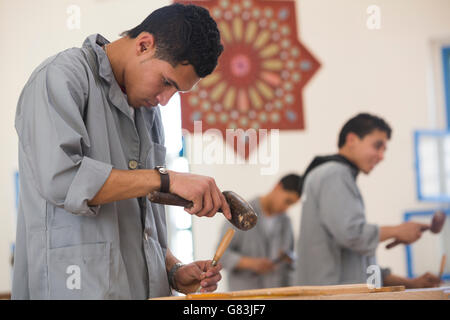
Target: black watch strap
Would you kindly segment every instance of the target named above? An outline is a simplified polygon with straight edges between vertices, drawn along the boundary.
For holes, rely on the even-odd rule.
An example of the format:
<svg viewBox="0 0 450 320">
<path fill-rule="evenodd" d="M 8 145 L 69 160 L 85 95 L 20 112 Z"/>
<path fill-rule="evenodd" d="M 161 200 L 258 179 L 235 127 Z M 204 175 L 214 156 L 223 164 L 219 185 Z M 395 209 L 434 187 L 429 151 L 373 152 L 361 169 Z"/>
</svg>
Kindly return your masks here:
<svg viewBox="0 0 450 320">
<path fill-rule="evenodd" d="M 183 266 L 183 264 L 181 263 L 175 263 L 169 272 L 168 275 L 169 284 L 174 290 L 179 291 L 179 290 L 176 285 L 174 279 L 175 274 L 179 268 Z"/>
<path fill-rule="evenodd" d="M 163 166 L 156 166 L 155 169 L 159 172 L 161 180 L 161 183 L 160 192 L 165 193 L 169 193 L 169 189 L 170 185 L 169 175 L 167 169 Z"/>
</svg>

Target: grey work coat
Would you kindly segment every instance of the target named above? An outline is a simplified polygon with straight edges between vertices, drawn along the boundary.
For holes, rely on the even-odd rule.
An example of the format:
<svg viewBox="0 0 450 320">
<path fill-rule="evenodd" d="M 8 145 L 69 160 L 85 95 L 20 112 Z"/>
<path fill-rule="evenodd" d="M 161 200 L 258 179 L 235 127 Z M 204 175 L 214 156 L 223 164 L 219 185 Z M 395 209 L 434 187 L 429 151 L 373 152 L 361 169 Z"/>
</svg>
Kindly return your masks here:
<svg viewBox="0 0 450 320">
<path fill-rule="evenodd" d="M 356 184 L 357 170 L 345 164 L 333 161 L 323 164 L 312 170 L 306 178 L 302 196 L 302 210 L 300 232 L 297 248 L 298 263 L 296 273 L 296 285 L 330 285 L 360 283 L 366 283 L 369 276 L 366 269 L 371 265 L 376 265 L 375 252 L 379 242 L 379 229 L 377 225 L 367 223 L 363 199 Z M 384 276 L 389 270 L 385 269 L 381 271 Z"/>
<path fill-rule="evenodd" d="M 108 178 L 112 168 L 124 170 L 151 168 L 165 163 L 164 136 L 159 108 L 138 108 L 132 113 L 126 99 L 114 77 L 108 58 L 101 46 L 108 42 L 100 35 L 95 34 L 88 37 L 81 48 L 68 49 L 44 61 L 32 74 L 23 90 L 18 103 L 15 124 L 19 139 L 19 159 L 20 189 L 12 299 L 145 299 L 151 297 L 170 295 L 165 262 L 167 243 L 165 215 L 163 206 L 150 203 L 146 198 L 124 200 L 97 206 L 88 206 L 88 201 L 94 197 Z"/>
<path fill-rule="evenodd" d="M 244 231 L 236 229 L 235 235 L 220 261 L 225 269 L 228 271 L 228 289 L 231 291 L 289 286 L 292 280 L 293 272 L 292 267 L 285 262 L 278 264 L 275 271 L 261 275 L 249 270 L 242 270 L 235 268 L 242 256 L 274 259 L 278 258 L 280 251 L 293 252 L 294 240 L 291 222 L 289 217 L 284 213 L 277 216 L 273 217 L 274 221 L 273 231 L 268 235 L 263 225 L 266 218 L 261 211 L 259 197 L 249 202 L 258 215 L 258 222 L 255 227 L 247 231 Z M 222 229 L 221 239 L 227 230 L 234 227 L 227 222 Z"/>
</svg>

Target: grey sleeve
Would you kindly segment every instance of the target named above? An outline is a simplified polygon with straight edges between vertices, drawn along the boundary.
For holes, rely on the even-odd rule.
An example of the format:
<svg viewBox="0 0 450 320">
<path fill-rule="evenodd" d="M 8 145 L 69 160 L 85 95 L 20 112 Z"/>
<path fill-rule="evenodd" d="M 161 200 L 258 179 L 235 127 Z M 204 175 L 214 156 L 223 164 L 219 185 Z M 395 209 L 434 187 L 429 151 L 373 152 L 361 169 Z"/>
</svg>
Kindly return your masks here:
<svg viewBox="0 0 450 320">
<path fill-rule="evenodd" d="M 390 268 L 381 268 L 380 266 L 381 272 L 382 282 L 384 282 L 384 279 L 392 273 Z"/>
<path fill-rule="evenodd" d="M 235 233 L 228 247 L 225 251 L 220 261 L 224 268 L 230 271 L 234 269 L 239 262 L 242 256 L 240 249 L 243 239 L 242 231 L 235 229 Z M 219 239 L 216 247 L 217 247 L 231 224 L 227 223 L 223 225 Z"/>
<path fill-rule="evenodd" d="M 96 215 L 100 206 L 91 207 L 86 203 L 95 196 L 107 179 L 112 169 L 112 165 L 89 158 L 85 154 L 90 147 L 89 136 L 83 120 L 83 113 L 87 98 L 88 88 L 87 76 L 80 73 L 68 66 L 50 64 L 39 71 L 26 85 L 19 100 L 16 115 L 16 128 L 19 138 L 19 143 L 25 157 L 24 161 L 32 173 L 31 181 L 43 198 L 55 205 L 75 214 L 86 215 Z"/>
<path fill-rule="evenodd" d="M 370 224 L 366 223 L 363 204 L 350 173 L 339 171 L 337 170 L 327 175 L 321 183 L 319 198 L 319 212 L 322 222 L 326 228 L 332 235 L 339 245 L 354 251 L 362 255 L 374 255 L 379 242 L 379 229 L 377 225 Z"/>
<path fill-rule="evenodd" d="M 295 270 L 297 262 L 298 261 L 294 260 L 293 264 L 288 267 L 286 272 L 287 284 L 288 285 L 290 286 L 295 285 L 295 275 L 296 277 Z M 295 258 L 294 243 L 294 235 L 292 226 L 291 221 L 292 220 L 288 219 L 288 223 L 286 226 L 286 230 L 288 235 L 289 243 L 289 249 L 288 249 L 294 256 Z"/>
</svg>

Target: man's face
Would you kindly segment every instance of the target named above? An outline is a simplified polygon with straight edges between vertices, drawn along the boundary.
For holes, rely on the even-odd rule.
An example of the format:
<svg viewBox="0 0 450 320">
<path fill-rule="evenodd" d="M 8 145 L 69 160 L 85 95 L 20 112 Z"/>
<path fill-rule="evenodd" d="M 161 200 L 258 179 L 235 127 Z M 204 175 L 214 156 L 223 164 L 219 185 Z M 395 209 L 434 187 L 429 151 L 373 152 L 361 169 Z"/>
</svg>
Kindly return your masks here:
<svg viewBox="0 0 450 320">
<path fill-rule="evenodd" d="M 298 194 L 294 191 L 290 191 L 283 189 L 282 185 L 278 184 L 275 188 L 274 196 L 271 204 L 271 208 L 274 213 L 279 214 L 285 212 L 291 206 L 297 202 L 300 198 Z"/>
<path fill-rule="evenodd" d="M 137 108 L 142 106 L 149 107 L 153 107 L 159 104 L 164 106 L 177 91 L 181 92 L 190 91 L 197 83 L 200 79 L 197 75 L 192 65 L 187 65 L 179 64 L 174 67 L 169 63 L 163 60 L 154 57 L 156 49 L 153 36 L 147 33 L 143 33 L 136 38 L 135 45 L 135 54 L 126 65 L 124 73 L 124 82 L 130 106 Z"/>
<path fill-rule="evenodd" d="M 386 132 L 376 129 L 369 134 L 368 134 L 361 139 L 355 134 L 351 133 L 352 137 L 349 137 L 349 149 L 353 156 L 352 159 L 361 171 L 367 174 L 371 172 L 376 165 L 384 159 L 384 154 L 386 150 L 387 146 L 388 138 Z"/>
</svg>

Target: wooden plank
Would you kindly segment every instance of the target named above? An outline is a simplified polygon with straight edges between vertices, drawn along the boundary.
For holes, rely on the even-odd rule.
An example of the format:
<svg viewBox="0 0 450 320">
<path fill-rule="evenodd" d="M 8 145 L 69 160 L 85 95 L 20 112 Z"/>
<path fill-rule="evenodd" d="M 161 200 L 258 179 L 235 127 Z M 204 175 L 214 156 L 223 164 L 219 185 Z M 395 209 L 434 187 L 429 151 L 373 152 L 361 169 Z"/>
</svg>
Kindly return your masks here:
<svg viewBox="0 0 450 320">
<path fill-rule="evenodd" d="M 230 292 L 218 293 L 188 294 L 185 298 L 189 300 L 210 299 L 228 299 L 237 298 L 256 297 L 260 298 L 267 297 L 304 296 L 333 295 L 339 294 L 362 293 L 384 292 L 402 291 L 406 289 L 402 286 L 392 287 L 387 287 L 376 289 L 371 289 L 365 284 L 352 284 L 350 285 L 322 286 L 299 286 L 261 289 L 245 290 Z"/>
<path fill-rule="evenodd" d="M 164 297 L 152 298 L 148 300 L 186 300 L 186 298 L 183 294 L 183 296 L 172 296 Z"/>
<path fill-rule="evenodd" d="M 258 298 L 258 299 L 295 296 L 311 296 L 332 295 L 358 293 L 392 292 L 405 290 L 404 286 L 389 287 L 385 287 L 377 289 L 371 289 L 365 284 L 350 284 L 348 285 L 322 286 L 298 286 L 260 289 L 246 290 L 227 292 L 220 292 L 196 294 L 188 294 L 184 299 L 191 300 L 222 299 L 235 299 Z M 179 298 L 166 297 L 161 299 L 174 300 L 178 300 Z"/>
<path fill-rule="evenodd" d="M 7 292 L 5 293 L 0 293 L 0 300 L 10 300 L 11 298 L 11 293 Z"/>
<path fill-rule="evenodd" d="M 272 288 L 256 289 L 227 292 L 219 293 L 221 292 L 213 293 L 193 294 L 189 294 L 185 297 L 189 300 L 208 299 L 227 299 L 241 297 L 279 296 L 300 295 L 315 295 L 324 294 L 327 292 L 365 292 L 369 289 L 366 284 L 357 284 L 355 285 L 333 286 L 298 286 L 286 287 Z"/>
<path fill-rule="evenodd" d="M 223 299 L 232 300 L 236 299 L 245 300 L 259 300 L 264 299 L 273 300 L 277 300 L 281 299 L 286 300 L 450 300 L 450 287 L 431 288 L 423 289 L 412 289 L 404 290 L 404 287 L 384 287 L 377 289 L 369 290 L 369 292 L 362 292 L 352 293 L 351 290 L 362 290 L 363 288 L 359 285 L 351 285 L 349 286 L 303 287 L 302 288 L 315 291 L 313 295 L 261 295 L 233 296 L 233 292 L 219 293 L 211 293 L 209 299 Z M 159 300 L 186 300 L 188 296 L 179 296 L 175 297 L 168 297 L 156 298 Z M 326 294 L 318 294 L 316 293 L 326 291 Z M 257 291 L 263 289 L 258 289 L 250 291 Z M 285 288 L 274 288 L 277 289 L 287 289 Z M 346 290 L 348 293 L 341 293 Z M 275 292 L 280 292 L 280 290 L 275 290 Z M 308 292 L 312 291 L 304 291 L 303 293 Z M 294 287 L 286 287 L 289 288 L 296 288 Z M 334 294 L 330 292 L 335 292 Z"/>
<path fill-rule="evenodd" d="M 400 292 L 386 292 L 370 293 L 348 294 L 337 295 L 321 296 L 308 296 L 287 297 L 281 299 L 285 300 L 448 300 L 448 297 L 444 293 L 444 291 L 414 291 L 410 292 L 406 291 L 402 291 Z"/>
</svg>

